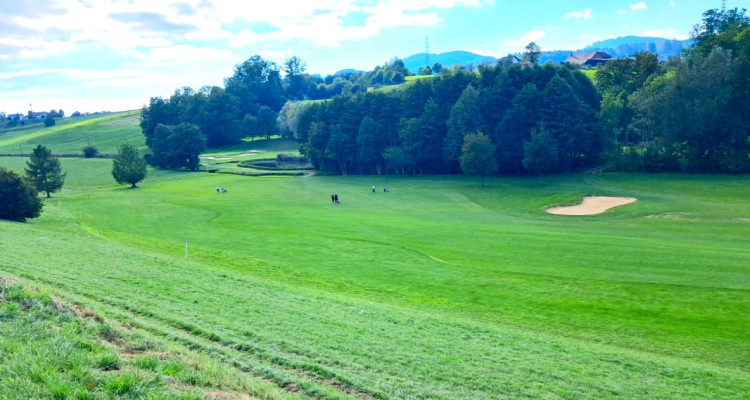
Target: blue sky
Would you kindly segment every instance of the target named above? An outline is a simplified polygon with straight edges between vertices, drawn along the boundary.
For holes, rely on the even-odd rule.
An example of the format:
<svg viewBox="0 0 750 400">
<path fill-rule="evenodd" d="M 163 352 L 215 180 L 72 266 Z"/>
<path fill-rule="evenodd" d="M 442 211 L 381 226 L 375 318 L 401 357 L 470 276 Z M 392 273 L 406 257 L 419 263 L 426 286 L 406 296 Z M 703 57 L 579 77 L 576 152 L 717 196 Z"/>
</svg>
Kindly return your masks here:
<svg viewBox="0 0 750 400">
<path fill-rule="evenodd" d="M 599 40 L 628 35 L 686 38 L 705 10 L 721 7 L 721 0 L 418 0 L 309 0 L 125 0 L 0 0 L 0 112 L 27 112 L 30 102 L 35 110 L 63 109 L 66 113 L 140 108 L 151 96 L 169 96 L 176 88 L 185 86 L 222 85 L 223 78 L 231 75 L 233 66 L 256 54 L 279 64 L 294 54 L 305 61 L 310 73 L 328 74 L 344 68 L 370 69 L 393 57 L 404 57 L 424 51 L 426 36 L 433 54 L 462 49 L 496 57 L 519 51 L 533 40 L 545 50 L 578 49 Z M 750 0 L 727 0 L 727 7 L 750 8 Z"/>
</svg>

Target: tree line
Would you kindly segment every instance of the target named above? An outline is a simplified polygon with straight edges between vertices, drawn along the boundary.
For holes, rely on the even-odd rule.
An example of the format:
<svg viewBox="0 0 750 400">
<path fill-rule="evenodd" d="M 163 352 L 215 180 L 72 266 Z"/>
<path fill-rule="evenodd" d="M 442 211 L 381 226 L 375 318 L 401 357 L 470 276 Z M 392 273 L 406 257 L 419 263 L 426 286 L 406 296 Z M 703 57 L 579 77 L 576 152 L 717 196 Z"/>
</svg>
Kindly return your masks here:
<svg viewBox="0 0 750 400">
<path fill-rule="evenodd" d="M 750 172 L 750 104 L 747 100 L 750 93 L 750 19 L 744 9 L 707 10 L 700 25 L 696 25 L 692 33 L 695 43 L 694 48 L 660 65 L 653 54 L 642 53 L 630 58 L 611 61 L 596 73 L 596 80 L 603 97 L 599 117 L 600 130 L 610 139 L 608 157 L 620 170 L 665 171 L 683 171 L 705 173 L 723 172 L 732 173 Z"/>
<path fill-rule="evenodd" d="M 369 90 L 372 86 L 402 82 L 409 73 L 397 58 L 367 73 L 351 72 L 323 79 L 304 73 L 304 63 L 294 56 L 281 68 L 257 55 L 235 67 L 234 75 L 225 80 L 225 88 L 180 89 L 169 99 L 153 98 L 143 112 L 142 128 L 153 153 L 151 164 L 167 168 L 199 166 L 197 155 L 206 148 L 237 144 L 241 139 L 278 134 L 299 140 L 301 150 L 321 172 L 344 174 L 423 173 L 455 173 L 461 171 L 461 158 L 468 134 L 486 136 L 494 154 L 494 164 L 501 173 L 560 172 L 607 164 L 621 170 L 715 172 L 746 172 L 750 170 L 748 130 L 750 112 L 747 100 L 750 65 L 750 21 L 743 10 L 708 10 L 692 33 L 696 46 L 663 64 L 651 52 L 611 61 L 597 71 L 593 81 L 571 65 L 538 65 L 539 47 L 530 44 L 524 57 L 532 66 L 497 64 L 470 69 L 459 66 L 442 69 L 437 77 L 403 85 L 394 90 Z M 306 101 L 324 96 L 335 95 L 323 101 Z M 328 93 L 327 85 L 341 87 Z"/>
</svg>

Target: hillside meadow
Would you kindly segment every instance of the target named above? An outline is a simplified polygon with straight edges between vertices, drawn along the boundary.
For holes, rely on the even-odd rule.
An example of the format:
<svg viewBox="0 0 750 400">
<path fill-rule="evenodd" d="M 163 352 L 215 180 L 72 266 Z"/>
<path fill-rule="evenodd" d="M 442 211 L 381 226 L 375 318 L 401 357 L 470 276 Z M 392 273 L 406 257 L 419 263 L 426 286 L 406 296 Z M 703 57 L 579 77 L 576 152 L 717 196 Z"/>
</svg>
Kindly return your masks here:
<svg viewBox="0 0 750 400">
<path fill-rule="evenodd" d="M 220 174 L 155 171 L 136 190 L 113 184 L 110 159 L 63 159 L 68 175 L 65 189 L 46 202 L 43 217 L 24 224 L 0 221 L 0 273 L 95 311 L 123 331 L 182 348 L 255 380 L 242 390 L 260 399 L 293 395 L 312 398 L 455 399 L 540 398 L 743 398 L 748 391 L 750 261 L 750 176 L 654 174 L 573 174 L 534 178 L 494 177 L 484 183 L 463 176 L 249 177 Z M 575 217 L 546 214 L 546 206 L 576 203 L 589 194 L 636 197 L 638 202 L 594 216 Z M 244 155 L 255 146 L 250 142 L 237 149 L 208 151 L 220 158 Z M 0 158 L 0 165 L 21 171 L 24 158 Z M 257 141 L 258 150 L 291 151 L 289 146 Z M 226 187 L 229 193 L 216 194 L 215 185 Z M 339 194 L 340 204 L 331 204 L 331 193 Z"/>
<path fill-rule="evenodd" d="M 0 129 L 0 154 L 7 154 L 30 153 L 32 149 L 38 145 L 43 145 L 56 154 L 82 153 L 82 148 L 88 145 L 94 145 L 100 153 L 114 153 L 119 145 L 124 142 L 131 142 L 142 149 L 146 149 L 145 142 L 138 125 L 140 118 L 138 110 L 123 112 L 91 115 L 87 116 L 57 119 L 54 126 L 46 127 L 42 124 L 33 124 L 11 128 Z"/>
</svg>

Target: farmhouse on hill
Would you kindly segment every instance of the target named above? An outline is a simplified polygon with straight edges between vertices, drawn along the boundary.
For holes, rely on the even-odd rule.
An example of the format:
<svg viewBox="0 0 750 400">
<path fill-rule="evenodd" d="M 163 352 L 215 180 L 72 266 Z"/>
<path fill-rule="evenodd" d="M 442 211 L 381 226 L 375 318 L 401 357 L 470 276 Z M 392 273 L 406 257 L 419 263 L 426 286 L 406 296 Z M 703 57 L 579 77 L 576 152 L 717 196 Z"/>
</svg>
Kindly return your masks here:
<svg viewBox="0 0 750 400">
<path fill-rule="evenodd" d="M 606 63 L 611 60 L 611 56 L 608 53 L 599 51 L 595 51 L 591 52 L 586 52 L 572 53 L 565 61 L 565 63 L 568 63 L 581 66 L 586 66 L 595 67 Z"/>
</svg>

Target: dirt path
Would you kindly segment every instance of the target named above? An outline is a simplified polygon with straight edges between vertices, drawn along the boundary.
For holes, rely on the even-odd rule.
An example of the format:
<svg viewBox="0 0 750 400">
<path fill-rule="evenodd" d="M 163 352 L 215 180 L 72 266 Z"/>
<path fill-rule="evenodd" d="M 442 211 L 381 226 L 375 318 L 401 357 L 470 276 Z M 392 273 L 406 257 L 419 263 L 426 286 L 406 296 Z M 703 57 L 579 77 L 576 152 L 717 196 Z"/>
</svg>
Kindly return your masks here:
<svg viewBox="0 0 750 400">
<path fill-rule="evenodd" d="M 635 202 L 637 198 L 623 197 L 589 196 L 585 196 L 581 204 L 573 206 L 558 206 L 547 208 L 546 211 L 552 214 L 563 215 L 593 215 L 602 213 L 611 208 Z"/>
</svg>

